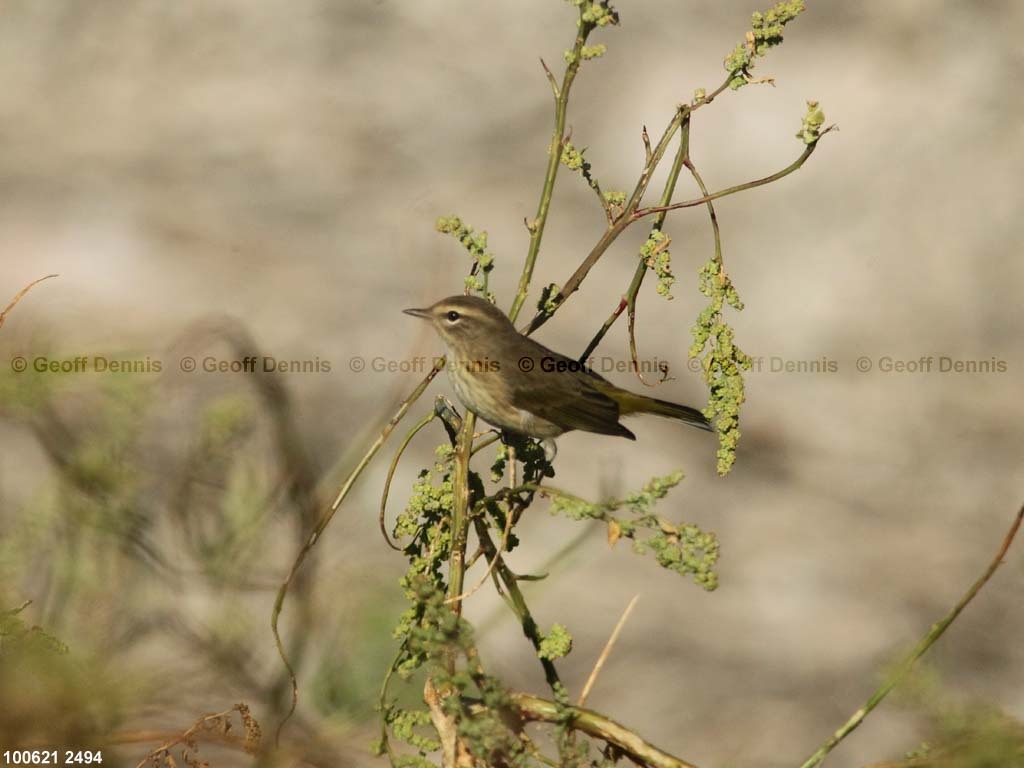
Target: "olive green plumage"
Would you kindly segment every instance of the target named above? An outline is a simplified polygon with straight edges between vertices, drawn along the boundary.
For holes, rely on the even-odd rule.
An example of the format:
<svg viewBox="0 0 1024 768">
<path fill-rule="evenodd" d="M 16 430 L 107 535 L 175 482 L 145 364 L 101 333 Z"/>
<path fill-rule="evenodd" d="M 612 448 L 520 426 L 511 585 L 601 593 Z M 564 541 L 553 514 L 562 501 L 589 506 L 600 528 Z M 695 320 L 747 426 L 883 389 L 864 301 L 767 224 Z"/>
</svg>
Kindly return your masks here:
<svg viewBox="0 0 1024 768">
<path fill-rule="evenodd" d="M 444 343 L 450 380 L 462 404 L 487 422 L 504 430 L 541 439 L 553 438 L 567 431 L 576 430 L 634 438 L 634 434 L 619 422 L 620 417 L 638 413 L 650 413 L 670 418 L 710 431 L 711 425 L 701 412 L 696 409 L 624 390 L 572 360 L 519 333 L 505 314 L 484 299 L 470 296 L 452 296 L 423 309 L 406 309 L 406 313 L 430 321 Z"/>
</svg>

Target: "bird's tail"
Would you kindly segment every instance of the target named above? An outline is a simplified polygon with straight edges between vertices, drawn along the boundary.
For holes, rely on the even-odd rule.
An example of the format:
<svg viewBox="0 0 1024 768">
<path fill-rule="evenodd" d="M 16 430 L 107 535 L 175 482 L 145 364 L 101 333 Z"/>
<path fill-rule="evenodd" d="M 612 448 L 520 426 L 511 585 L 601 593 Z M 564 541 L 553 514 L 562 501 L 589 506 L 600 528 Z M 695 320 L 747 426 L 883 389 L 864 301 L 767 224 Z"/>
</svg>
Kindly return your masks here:
<svg viewBox="0 0 1024 768">
<path fill-rule="evenodd" d="M 710 421 L 699 410 L 667 401 L 629 392 L 620 402 L 620 414 L 625 415 L 637 413 L 650 413 L 665 417 L 674 419 L 707 431 L 714 431 Z"/>
</svg>

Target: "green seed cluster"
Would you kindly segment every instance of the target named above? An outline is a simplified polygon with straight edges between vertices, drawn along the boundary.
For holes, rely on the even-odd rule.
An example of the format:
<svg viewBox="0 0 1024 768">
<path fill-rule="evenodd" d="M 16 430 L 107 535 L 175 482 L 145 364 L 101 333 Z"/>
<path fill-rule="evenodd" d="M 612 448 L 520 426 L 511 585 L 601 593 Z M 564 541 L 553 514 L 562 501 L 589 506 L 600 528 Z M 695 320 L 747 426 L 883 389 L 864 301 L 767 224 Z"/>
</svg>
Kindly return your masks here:
<svg viewBox="0 0 1024 768">
<path fill-rule="evenodd" d="M 454 504 L 453 477 L 453 451 L 449 444 L 438 446 L 435 455 L 436 461 L 433 469 L 422 469 L 414 483 L 412 495 L 405 510 L 398 516 L 394 528 L 394 535 L 398 540 L 409 539 L 403 550 L 409 560 L 409 569 L 399 582 L 410 605 L 402 615 L 393 633 L 394 638 L 405 642 L 407 651 L 396 667 L 400 676 L 408 678 L 426 662 L 426 656 L 413 652 L 409 639 L 412 633 L 423 621 L 425 606 L 421 598 L 426 584 L 432 585 L 433 590 L 443 596 L 445 587 L 442 569 L 449 556 L 451 543 L 450 518 Z"/>
<path fill-rule="evenodd" d="M 762 57 L 770 48 L 782 43 L 785 25 L 796 18 L 805 8 L 805 0 L 784 0 L 765 12 L 753 12 L 752 17 L 752 29 L 755 42 L 755 54 Z"/>
<path fill-rule="evenodd" d="M 567 0 L 581 10 L 580 23 L 593 27 L 601 27 L 618 23 L 618 14 L 607 0 Z"/>
<path fill-rule="evenodd" d="M 410 652 L 428 660 L 432 667 L 432 678 L 436 689 L 444 693 L 443 706 L 445 714 L 454 719 L 460 740 L 480 765 L 507 765 L 522 768 L 529 764 L 523 742 L 506 722 L 505 715 L 512 707 L 511 695 L 499 679 L 483 672 L 475 661 L 477 657 L 472 628 L 469 623 L 453 612 L 444 602 L 444 595 L 426 579 L 418 584 L 418 599 L 423 608 L 422 618 L 409 634 L 408 645 Z M 450 674 L 441 668 L 453 653 L 470 659 L 469 667 Z M 477 700 L 481 706 L 470 711 L 464 703 L 471 698 Z M 418 723 L 423 719 L 417 715 L 412 721 Z"/>
<path fill-rule="evenodd" d="M 701 359 L 706 382 L 709 388 L 709 403 L 705 413 L 714 423 L 719 435 L 718 470 L 720 475 L 728 474 L 735 461 L 735 450 L 741 435 L 739 428 L 739 414 L 745 395 L 742 371 L 750 369 L 751 360 L 734 342 L 734 329 L 721 317 L 725 303 L 737 310 L 743 310 L 743 304 L 730 279 L 726 274 L 720 260 L 714 257 L 699 270 L 700 290 L 711 301 L 699 314 L 692 331 L 694 341 L 689 351 L 690 359 Z"/>
<path fill-rule="evenodd" d="M 514 441 L 516 452 L 516 460 L 523 464 L 523 483 L 539 483 L 545 478 L 555 477 L 555 471 L 545 452 L 542 441 L 507 435 L 505 439 Z M 492 482 L 497 483 L 501 481 L 505 474 L 509 457 L 509 445 L 504 442 L 499 442 L 496 452 L 495 459 L 490 468 L 490 475 Z"/>
<path fill-rule="evenodd" d="M 538 311 L 548 315 L 553 314 L 558 307 L 558 303 L 557 299 L 560 294 L 560 288 L 556 283 L 551 283 L 544 288 L 538 301 L 537 306 Z"/>
<path fill-rule="evenodd" d="M 474 233 L 474 228 L 466 224 L 456 215 L 446 217 L 439 217 L 435 225 L 437 231 L 455 237 L 469 253 L 473 261 L 473 268 L 470 275 L 465 278 L 466 287 L 478 292 L 486 292 L 487 286 L 487 277 L 494 266 L 494 256 L 487 249 L 487 232 Z"/>
<path fill-rule="evenodd" d="M 426 754 L 439 750 L 441 746 L 440 742 L 434 738 L 424 735 L 422 731 L 431 725 L 430 713 L 424 709 L 409 710 L 390 705 L 383 714 L 384 722 L 391 730 L 394 736 L 418 750 L 419 754 L 399 757 L 399 764 L 406 768 L 425 768 L 429 766 L 436 768 L 435 764 L 426 758 Z M 384 754 L 383 744 L 375 745 L 374 752 L 378 755 Z"/>
<path fill-rule="evenodd" d="M 667 476 L 652 479 L 642 489 L 623 498 L 595 503 L 568 494 L 552 492 L 551 512 L 576 520 L 601 520 L 609 526 L 609 540 L 613 542 L 621 536 L 632 539 L 634 551 L 640 554 L 652 553 L 659 566 L 690 578 L 708 592 L 718 587 L 718 578 L 714 569 L 719 557 L 719 545 L 714 532 L 706 532 L 692 524 L 672 524 L 653 513 L 653 506 L 681 481 L 683 472 L 676 472 Z M 630 512 L 630 517 L 616 515 L 621 509 Z"/>
<path fill-rule="evenodd" d="M 653 229 L 640 251 L 640 257 L 657 276 L 658 282 L 656 290 L 659 295 L 669 300 L 673 298 L 670 291 L 672 286 L 676 281 L 671 269 L 671 255 L 668 247 L 672 239 L 660 229 Z"/>
<path fill-rule="evenodd" d="M 427 667 L 435 687 L 442 694 L 445 713 L 455 721 L 460 740 L 480 764 L 525 767 L 529 762 L 523 743 L 503 718 L 512 706 L 511 696 L 498 679 L 481 671 L 470 625 L 445 603 L 447 588 L 443 572 L 451 552 L 451 518 L 455 502 L 453 489 L 454 451 L 449 443 L 436 448 L 434 467 L 421 470 L 406 509 L 399 515 L 394 531 L 396 538 L 407 540 L 404 549 L 410 566 L 400 582 L 409 604 L 393 634 L 401 643 L 401 651 L 393 667 L 400 678 L 408 680 Z M 404 709 L 392 699 L 381 703 L 383 732 L 375 747 L 376 754 L 388 754 L 396 767 L 423 768 L 434 765 L 426 756 L 441 748 L 432 730 L 430 713 L 423 709 Z M 524 463 L 524 477 L 534 482 L 553 473 L 541 447 L 533 441 L 516 446 L 518 456 Z M 415 754 L 395 755 L 389 745 L 389 733 L 415 749 Z M 483 496 L 482 479 L 474 472 L 467 478 L 474 496 Z M 466 658 L 466 667 L 449 674 L 445 669 L 452 656 Z M 508 448 L 502 444 L 493 470 L 503 469 L 508 459 Z M 553 632 L 552 649 L 557 649 L 558 633 Z M 470 699 L 479 703 L 470 711 L 466 704 Z M 503 526 L 505 519 L 499 516 L 494 523 Z M 492 514 L 499 510 L 496 503 L 489 507 Z"/>
<path fill-rule="evenodd" d="M 591 167 L 584 157 L 585 149 L 581 150 L 577 150 L 571 142 L 565 141 L 560 159 L 561 163 L 570 170 L 574 171 L 578 170 L 588 174 Z"/>
<path fill-rule="evenodd" d="M 820 137 L 825 118 L 823 111 L 821 110 L 817 101 L 812 100 L 807 102 L 807 111 L 803 119 L 800 131 L 795 136 L 805 144 L 811 145 L 816 143 Z"/>
<path fill-rule="evenodd" d="M 614 213 L 615 204 L 609 201 L 609 197 L 618 204 L 620 211 L 625 202 L 625 193 L 617 192 L 606 193 L 602 192 L 599 182 L 592 174 L 592 167 L 585 157 L 586 148 L 577 150 L 571 141 L 565 140 L 559 161 L 570 170 L 579 172 L 588 185 L 599 195 L 602 205 L 610 215 Z"/>
<path fill-rule="evenodd" d="M 714 533 L 704 531 L 693 525 L 686 525 L 672 531 L 663 531 L 643 541 L 634 541 L 634 551 L 641 554 L 651 551 L 657 563 L 662 567 L 684 575 L 692 575 L 693 582 L 707 591 L 714 591 L 718 585 L 718 575 L 713 569 L 719 557 L 719 543 Z"/>
<path fill-rule="evenodd" d="M 563 55 L 566 63 L 571 64 L 578 60 L 586 61 L 602 57 L 607 51 L 607 46 L 604 44 L 596 44 L 591 46 L 582 46 L 577 57 L 576 51 L 570 50 L 566 50 Z"/>
<path fill-rule="evenodd" d="M 735 90 L 750 82 L 750 75 L 756 57 L 763 57 L 769 49 L 782 43 L 784 27 L 806 9 L 804 0 L 783 0 L 765 12 L 756 12 L 752 14 L 751 29 L 747 34 L 745 41 L 738 44 L 724 60 L 724 68 L 733 76 L 728 85 Z"/>
<path fill-rule="evenodd" d="M 566 656 L 571 652 L 573 640 L 572 636 L 564 626 L 556 623 L 547 634 L 543 636 L 537 654 L 539 658 L 548 659 L 553 661 Z"/>
<path fill-rule="evenodd" d="M 602 194 L 604 200 L 607 205 L 621 208 L 625 205 L 626 199 L 626 193 L 621 191 L 607 191 Z"/>
</svg>

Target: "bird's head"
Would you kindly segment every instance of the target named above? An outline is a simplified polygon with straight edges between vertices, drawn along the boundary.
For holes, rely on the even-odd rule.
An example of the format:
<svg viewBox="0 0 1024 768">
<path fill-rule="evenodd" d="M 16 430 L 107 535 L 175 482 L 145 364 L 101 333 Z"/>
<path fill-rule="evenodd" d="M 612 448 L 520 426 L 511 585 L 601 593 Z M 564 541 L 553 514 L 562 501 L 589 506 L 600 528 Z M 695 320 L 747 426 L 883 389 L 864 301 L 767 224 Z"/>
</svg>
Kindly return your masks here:
<svg viewBox="0 0 1024 768">
<path fill-rule="evenodd" d="M 518 334 L 508 317 L 498 308 L 482 298 L 472 296 L 456 295 L 441 300 L 427 308 L 403 310 L 407 314 L 428 320 L 449 349 L 462 350 L 467 345 L 485 338 L 499 338 L 510 333 Z"/>
</svg>

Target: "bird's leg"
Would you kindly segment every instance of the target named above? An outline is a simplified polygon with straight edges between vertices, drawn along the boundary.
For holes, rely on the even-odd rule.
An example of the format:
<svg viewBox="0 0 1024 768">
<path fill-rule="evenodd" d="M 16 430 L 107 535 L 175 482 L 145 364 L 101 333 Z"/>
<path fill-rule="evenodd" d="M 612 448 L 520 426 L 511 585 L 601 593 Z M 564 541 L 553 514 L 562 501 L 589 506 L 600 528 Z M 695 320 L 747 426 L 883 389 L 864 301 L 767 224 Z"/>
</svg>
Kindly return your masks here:
<svg viewBox="0 0 1024 768">
<path fill-rule="evenodd" d="M 514 489 L 517 483 L 516 478 L 517 473 L 516 468 L 516 454 L 515 445 L 510 442 L 507 446 L 508 457 L 509 461 L 509 487 L 510 491 Z"/>
<path fill-rule="evenodd" d="M 502 443 L 506 449 L 507 465 L 509 469 L 509 490 L 515 488 L 516 484 L 516 453 L 515 446 L 519 437 L 504 430 L 500 431 L 500 438 Z"/>
</svg>

